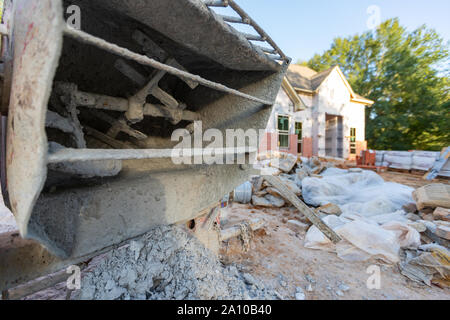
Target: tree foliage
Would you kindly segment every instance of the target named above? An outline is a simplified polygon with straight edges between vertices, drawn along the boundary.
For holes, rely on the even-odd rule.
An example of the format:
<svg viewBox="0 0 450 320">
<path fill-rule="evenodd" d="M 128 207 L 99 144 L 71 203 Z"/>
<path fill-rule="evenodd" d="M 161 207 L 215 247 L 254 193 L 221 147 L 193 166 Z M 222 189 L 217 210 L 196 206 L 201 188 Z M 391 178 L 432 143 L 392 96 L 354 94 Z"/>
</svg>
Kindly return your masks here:
<svg viewBox="0 0 450 320">
<path fill-rule="evenodd" d="M 322 71 L 338 64 L 356 92 L 376 102 L 366 111 L 367 137 L 370 148 L 385 150 L 409 150 L 413 149 L 430 150 L 438 150 L 450 144 L 449 62 L 449 43 L 444 43 L 443 39 L 433 30 L 422 26 L 410 33 L 401 26 L 398 19 L 391 19 L 382 23 L 376 30 L 346 38 L 336 38 L 330 49 L 321 55 L 317 54 L 306 64 L 317 71 Z"/>
</svg>

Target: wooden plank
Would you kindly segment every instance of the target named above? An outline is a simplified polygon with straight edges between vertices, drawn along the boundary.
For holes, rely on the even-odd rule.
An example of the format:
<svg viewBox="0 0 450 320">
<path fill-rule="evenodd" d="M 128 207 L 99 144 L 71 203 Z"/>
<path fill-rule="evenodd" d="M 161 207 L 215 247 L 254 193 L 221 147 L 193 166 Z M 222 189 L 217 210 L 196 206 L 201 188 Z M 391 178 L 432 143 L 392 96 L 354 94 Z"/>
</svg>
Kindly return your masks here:
<svg viewBox="0 0 450 320">
<path fill-rule="evenodd" d="M 321 220 L 319 216 L 302 201 L 283 183 L 279 177 L 271 176 L 264 176 L 265 180 L 279 191 L 283 197 L 298 209 L 302 213 L 307 217 L 309 221 L 315 225 L 321 232 L 335 244 L 342 240 L 332 229 Z"/>
</svg>

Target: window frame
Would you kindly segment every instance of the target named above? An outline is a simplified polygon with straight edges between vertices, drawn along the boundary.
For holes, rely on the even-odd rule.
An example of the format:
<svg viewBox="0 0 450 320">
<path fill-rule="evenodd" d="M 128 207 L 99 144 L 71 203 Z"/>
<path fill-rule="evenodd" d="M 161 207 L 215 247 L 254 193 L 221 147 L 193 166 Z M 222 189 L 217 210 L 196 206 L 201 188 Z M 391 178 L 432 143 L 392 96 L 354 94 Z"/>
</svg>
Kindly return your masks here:
<svg viewBox="0 0 450 320">
<path fill-rule="evenodd" d="M 278 147 L 279 149 L 288 150 L 290 149 L 290 138 L 289 140 L 291 121 L 291 116 L 283 114 L 276 114 L 276 127 L 278 139 Z M 279 127 L 279 119 L 282 118 L 287 118 L 288 122 L 288 130 L 280 130 Z M 280 137 L 282 136 L 286 136 L 287 138 L 287 146 L 283 146 L 281 145 L 281 141 Z"/>
<path fill-rule="evenodd" d="M 349 138 L 350 144 L 350 149 L 349 151 L 351 155 L 356 155 L 357 151 L 357 147 L 356 143 L 357 139 L 356 133 L 357 135 L 357 128 L 350 128 L 350 134 Z M 353 151 L 355 152 L 352 152 Z"/>
<path fill-rule="evenodd" d="M 303 154 L 303 122 L 297 121 L 296 120 L 294 126 L 295 134 L 297 137 L 297 146 L 300 145 L 300 150 L 296 151 L 300 154 Z M 301 136 L 297 133 L 297 124 L 300 124 L 300 130 Z"/>
</svg>

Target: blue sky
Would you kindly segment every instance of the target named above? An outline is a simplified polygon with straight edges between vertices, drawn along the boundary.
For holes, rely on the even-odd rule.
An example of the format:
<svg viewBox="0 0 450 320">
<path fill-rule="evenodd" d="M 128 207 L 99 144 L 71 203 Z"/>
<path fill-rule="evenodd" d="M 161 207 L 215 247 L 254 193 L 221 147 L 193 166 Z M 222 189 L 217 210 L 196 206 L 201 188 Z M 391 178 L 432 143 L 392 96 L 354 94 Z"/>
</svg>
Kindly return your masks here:
<svg viewBox="0 0 450 320">
<path fill-rule="evenodd" d="M 368 30 L 367 23 L 369 16 L 367 9 L 372 5 L 376 5 L 380 8 L 382 21 L 393 17 L 399 17 L 401 24 L 412 30 L 423 24 L 435 29 L 446 41 L 450 41 L 450 0 L 339 0 L 237 0 L 238 4 L 258 22 L 294 62 L 300 59 L 306 60 L 312 57 L 314 53 L 321 53 L 330 47 L 334 37 L 351 35 Z"/>
</svg>

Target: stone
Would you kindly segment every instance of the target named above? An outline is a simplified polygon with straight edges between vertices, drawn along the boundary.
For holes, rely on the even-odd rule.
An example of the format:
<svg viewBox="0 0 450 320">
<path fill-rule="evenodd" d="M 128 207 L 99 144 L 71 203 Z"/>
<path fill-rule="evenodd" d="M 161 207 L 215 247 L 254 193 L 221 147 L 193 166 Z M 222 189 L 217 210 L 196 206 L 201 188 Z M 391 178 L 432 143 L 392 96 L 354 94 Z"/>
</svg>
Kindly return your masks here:
<svg viewBox="0 0 450 320">
<path fill-rule="evenodd" d="M 417 221 L 421 220 L 421 217 L 419 215 L 412 213 L 408 213 L 406 216 L 406 218 L 412 221 Z"/>
<path fill-rule="evenodd" d="M 134 254 L 135 261 L 137 261 L 139 258 L 141 251 L 144 246 L 144 244 L 143 242 L 135 241 L 131 241 L 130 244 L 130 250 L 135 253 Z"/>
<path fill-rule="evenodd" d="M 413 193 L 413 198 L 416 202 L 418 209 L 421 210 L 425 208 L 432 208 L 434 209 L 438 207 L 450 208 L 450 196 L 449 198 L 450 190 L 450 185 L 446 184 L 430 184 L 415 190 Z"/>
<path fill-rule="evenodd" d="M 448 209 L 439 207 L 434 210 L 433 215 L 434 219 L 437 220 L 450 221 L 450 209 Z"/>
<path fill-rule="evenodd" d="M 425 220 L 420 220 L 419 222 L 423 223 L 431 233 L 435 233 L 437 228 L 436 224 L 435 224 L 432 222 Z"/>
<path fill-rule="evenodd" d="M 435 234 L 441 238 L 448 240 L 450 240 L 450 226 L 440 225 L 438 225 L 436 229 Z"/>
<path fill-rule="evenodd" d="M 282 199 L 269 194 L 264 197 L 260 197 L 254 196 L 252 198 L 252 202 L 254 206 L 264 207 L 273 208 L 280 208 L 284 206 L 286 202 Z"/>
<path fill-rule="evenodd" d="M 303 288 L 297 287 L 296 290 L 296 292 L 295 296 L 296 300 L 305 300 L 306 298 L 305 294 L 302 289 Z"/>
<path fill-rule="evenodd" d="M 287 225 L 292 231 L 297 232 L 305 232 L 309 229 L 309 225 L 308 225 L 296 220 L 288 220 L 287 223 Z"/>
<path fill-rule="evenodd" d="M 292 155 L 288 154 L 286 158 L 287 159 L 272 159 L 270 163 L 270 166 L 278 169 L 286 173 L 289 173 L 293 169 L 297 162 L 297 157 L 296 157 Z"/>
<path fill-rule="evenodd" d="M 262 176 L 267 175 L 277 176 L 282 172 L 279 169 L 271 167 L 263 167 L 260 172 Z"/>
<path fill-rule="evenodd" d="M 305 168 L 299 168 L 301 169 L 297 169 L 296 174 L 297 179 L 301 182 L 303 179 L 308 177 L 309 175 Z"/>
<path fill-rule="evenodd" d="M 421 211 L 419 214 L 419 215 L 423 220 L 430 221 L 434 221 L 434 217 L 432 213 L 426 213 Z"/>
<path fill-rule="evenodd" d="M 420 233 L 422 233 L 426 231 L 427 229 L 426 225 L 424 223 L 420 222 L 416 221 L 418 222 L 408 223 L 408 225 L 416 230 Z"/>
<path fill-rule="evenodd" d="M 241 300 L 250 298 L 259 300 L 268 298 L 266 285 L 249 274 L 245 274 L 234 266 L 224 267 L 216 256 L 181 226 L 160 226 L 153 229 L 145 235 L 138 238 L 134 244 L 130 244 L 130 248 L 122 247 L 113 250 L 96 263 L 92 272 L 87 272 L 82 278 L 82 283 L 80 293 L 82 299 L 108 300 L 115 299 L 131 299 L 170 300 L 177 299 L 200 300 Z M 135 252 L 139 251 L 131 248 L 140 248 L 140 255 L 135 261 Z"/>
<path fill-rule="evenodd" d="M 245 283 L 249 285 L 256 285 L 257 281 L 256 280 L 251 274 L 245 273 L 244 275 L 243 273 L 243 278 Z"/>
<path fill-rule="evenodd" d="M 407 213 L 414 213 L 418 212 L 418 211 L 417 207 L 415 203 L 409 203 L 404 205 L 403 204 L 402 209 Z"/>
<path fill-rule="evenodd" d="M 266 189 L 262 189 L 264 190 L 261 190 L 253 194 L 255 196 L 259 197 L 263 197 L 268 194 L 267 190 Z"/>
<path fill-rule="evenodd" d="M 276 189 L 271 187 L 269 187 L 265 189 L 266 192 L 276 197 L 277 197 L 281 198 L 282 196 L 280 192 Z"/>
<path fill-rule="evenodd" d="M 339 285 L 338 288 L 340 291 L 345 292 L 351 289 L 350 288 L 350 287 L 344 283 L 343 283 Z"/>
<path fill-rule="evenodd" d="M 264 179 L 262 176 L 253 176 L 251 179 L 252 186 L 253 190 L 252 188 L 254 194 L 260 191 L 261 190 Z"/>
<path fill-rule="evenodd" d="M 328 215 L 333 215 L 340 216 L 342 213 L 340 207 L 332 203 L 329 203 L 329 204 L 319 207 L 318 210 L 319 211 Z"/>
<path fill-rule="evenodd" d="M 305 276 L 305 279 L 309 282 L 313 284 L 317 282 L 309 275 L 307 273 Z"/>
</svg>

